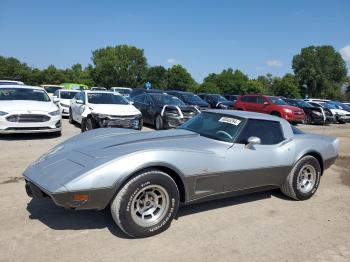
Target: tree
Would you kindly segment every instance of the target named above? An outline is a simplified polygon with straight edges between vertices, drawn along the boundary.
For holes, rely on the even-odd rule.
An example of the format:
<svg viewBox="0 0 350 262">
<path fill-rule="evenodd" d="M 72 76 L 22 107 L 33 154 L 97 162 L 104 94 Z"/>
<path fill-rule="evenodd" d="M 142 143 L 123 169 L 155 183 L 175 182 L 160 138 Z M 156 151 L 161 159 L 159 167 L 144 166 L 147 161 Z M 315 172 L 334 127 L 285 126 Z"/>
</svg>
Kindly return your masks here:
<svg viewBox="0 0 350 262">
<path fill-rule="evenodd" d="M 54 65 L 49 65 L 46 69 L 42 70 L 41 74 L 41 78 L 42 84 L 60 84 L 66 81 L 66 78 L 64 70 L 57 69 Z"/>
<path fill-rule="evenodd" d="M 274 95 L 278 96 L 282 96 L 292 98 L 298 98 L 301 96 L 300 93 L 300 89 L 297 80 L 296 80 L 294 75 L 290 74 L 287 74 L 281 78 L 274 78 L 274 80 L 271 88 L 273 92 Z"/>
<path fill-rule="evenodd" d="M 152 85 L 154 88 L 165 89 L 167 88 L 168 82 L 168 71 L 162 66 L 156 66 L 148 68 L 145 79 L 145 82 L 149 81 Z"/>
<path fill-rule="evenodd" d="M 26 65 L 28 64 L 22 63 L 18 60 L 12 57 L 6 57 L 0 56 L 0 79 L 8 79 L 6 78 L 21 80 L 19 81 L 27 82 L 30 78 L 31 70 L 32 69 Z"/>
<path fill-rule="evenodd" d="M 187 90 L 191 90 L 195 88 L 196 84 L 195 80 L 193 79 L 191 75 L 183 66 L 179 65 L 175 65 L 168 69 L 168 82 L 167 89 Z"/>
<path fill-rule="evenodd" d="M 236 94 L 245 93 L 249 79 L 247 75 L 243 74 L 240 70 L 235 70 L 234 72 L 232 68 L 229 68 L 222 71 L 222 72 L 218 74 L 212 73 L 210 74 L 204 79 L 203 84 L 204 86 L 208 86 L 210 82 L 210 86 L 216 86 L 218 89 L 220 93 L 227 93 Z"/>
<path fill-rule="evenodd" d="M 339 53 L 331 46 L 311 46 L 301 49 L 301 52 L 293 57 L 292 66 L 293 69 L 300 86 L 303 87 L 302 90 L 303 95 L 307 95 L 311 97 L 320 97 L 335 98 L 340 95 L 340 87 L 346 78 L 347 70 L 345 62 Z"/>
<path fill-rule="evenodd" d="M 109 87 L 114 86 L 122 86 L 135 87 L 142 86 L 144 77 L 146 72 L 147 61 L 144 55 L 144 51 L 135 47 L 126 45 L 116 45 L 118 46 L 98 49 L 92 52 L 92 61 L 95 66 L 94 75 L 94 79 L 97 85 Z"/>
</svg>

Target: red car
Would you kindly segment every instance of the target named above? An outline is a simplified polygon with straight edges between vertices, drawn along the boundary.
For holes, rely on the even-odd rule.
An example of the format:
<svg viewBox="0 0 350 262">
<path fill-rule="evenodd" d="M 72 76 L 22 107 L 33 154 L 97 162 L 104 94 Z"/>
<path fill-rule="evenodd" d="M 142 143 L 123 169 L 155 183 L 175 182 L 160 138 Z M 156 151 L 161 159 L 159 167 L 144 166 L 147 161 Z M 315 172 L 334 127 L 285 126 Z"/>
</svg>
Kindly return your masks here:
<svg viewBox="0 0 350 262">
<path fill-rule="evenodd" d="M 302 109 L 289 105 L 284 101 L 278 97 L 259 95 L 241 95 L 237 100 L 234 106 L 235 109 L 238 110 L 250 111 L 269 114 L 278 116 L 283 118 L 292 123 L 301 123 L 304 121 L 305 115 L 304 111 Z"/>
</svg>

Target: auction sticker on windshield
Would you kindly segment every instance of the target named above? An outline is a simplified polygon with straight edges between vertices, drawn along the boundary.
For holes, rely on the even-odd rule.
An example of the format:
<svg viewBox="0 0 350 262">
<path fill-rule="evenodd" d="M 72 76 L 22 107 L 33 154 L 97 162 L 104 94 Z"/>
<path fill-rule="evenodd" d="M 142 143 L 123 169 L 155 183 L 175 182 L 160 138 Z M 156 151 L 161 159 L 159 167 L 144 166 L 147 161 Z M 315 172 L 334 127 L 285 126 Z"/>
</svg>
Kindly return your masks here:
<svg viewBox="0 0 350 262">
<path fill-rule="evenodd" d="M 222 117 L 219 119 L 219 123 L 220 122 L 226 123 L 238 126 L 241 122 L 242 121 L 234 118 L 226 117 Z"/>
</svg>

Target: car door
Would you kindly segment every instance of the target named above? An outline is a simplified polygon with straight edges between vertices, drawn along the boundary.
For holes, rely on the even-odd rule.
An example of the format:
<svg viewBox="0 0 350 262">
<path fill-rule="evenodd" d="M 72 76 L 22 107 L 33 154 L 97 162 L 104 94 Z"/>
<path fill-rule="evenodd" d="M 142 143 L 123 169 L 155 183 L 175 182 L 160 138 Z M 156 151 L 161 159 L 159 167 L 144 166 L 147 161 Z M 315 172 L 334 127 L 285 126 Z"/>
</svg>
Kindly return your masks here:
<svg viewBox="0 0 350 262">
<path fill-rule="evenodd" d="M 244 104 L 244 106 L 245 110 L 249 111 L 256 112 L 257 108 L 256 107 L 256 100 L 257 102 L 256 96 L 245 96 L 243 100 Z"/>
<path fill-rule="evenodd" d="M 141 111 L 144 124 L 145 123 L 150 123 L 149 121 L 149 117 L 147 115 L 147 104 L 145 103 L 145 99 L 146 95 L 145 94 L 141 94 L 134 97 L 133 102 L 134 100 L 134 106 Z"/>
<path fill-rule="evenodd" d="M 239 190 L 263 187 L 277 187 L 281 185 L 290 171 L 294 160 L 295 150 L 292 139 L 285 139 L 280 122 L 276 121 L 249 119 L 232 147 L 227 150 L 226 156 L 226 160 L 229 165 L 228 170 L 223 177 L 224 191 L 235 191 Z M 248 138 L 253 136 L 261 138 L 261 144 L 255 145 L 250 147 L 246 146 Z"/>
<path fill-rule="evenodd" d="M 146 117 L 149 124 L 154 124 L 155 119 L 157 111 L 156 111 L 155 107 L 155 103 L 152 98 L 149 94 L 146 94 L 145 97 L 145 117 Z"/>
</svg>

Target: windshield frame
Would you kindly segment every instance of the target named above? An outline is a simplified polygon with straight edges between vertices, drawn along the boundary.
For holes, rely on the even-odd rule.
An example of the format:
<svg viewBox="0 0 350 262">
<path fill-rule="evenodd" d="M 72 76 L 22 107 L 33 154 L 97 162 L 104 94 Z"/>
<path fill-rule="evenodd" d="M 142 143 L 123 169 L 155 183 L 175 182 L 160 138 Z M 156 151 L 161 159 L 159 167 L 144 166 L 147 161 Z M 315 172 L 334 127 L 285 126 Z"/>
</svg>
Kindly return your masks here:
<svg viewBox="0 0 350 262">
<path fill-rule="evenodd" d="M 217 141 L 232 144 L 234 144 L 239 136 L 244 127 L 247 122 L 247 120 L 249 119 L 238 116 L 224 113 L 219 113 L 207 111 L 204 111 L 199 114 L 198 114 L 177 128 L 177 129 L 181 129 L 193 132 L 207 138 Z M 232 136 L 232 141 L 228 141 L 219 139 L 211 134 L 199 132 L 199 130 L 197 129 L 193 129 L 186 126 L 190 125 L 193 122 L 199 117 L 204 116 L 202 115 L 207 114 L 218 115 L 221 119 L 222 117 L 233 118 L 241 121 L 237 126 L 237 130 L 233 137 Z"/>
</svg>

